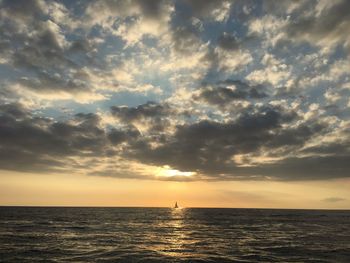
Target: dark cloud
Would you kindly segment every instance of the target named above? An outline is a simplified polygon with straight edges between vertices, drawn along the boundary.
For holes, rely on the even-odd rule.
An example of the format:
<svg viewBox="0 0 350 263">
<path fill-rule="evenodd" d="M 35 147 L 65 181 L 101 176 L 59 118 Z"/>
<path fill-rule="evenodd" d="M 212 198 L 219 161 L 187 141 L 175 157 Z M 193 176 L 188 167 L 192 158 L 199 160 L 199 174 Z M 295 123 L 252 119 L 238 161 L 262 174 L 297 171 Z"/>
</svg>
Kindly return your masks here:
<svg viewBox="0 0 350 263">
<path fill-rule="evenodd" d="M 39 4 L 39 1 L 4 1 L 2 4 L 2 12 L 7 15 L 1 16 L 1 21 L 3 24 L 3 28 L 0 32 L 2 39 L 6 39 L 12 44 L 6 52 L 13 51 L 13 65 L 17 67 L 23 67 L 31 69 L 41 68 L 48 65 L 47 63 L 55 62 L 52 64 L 60 65 L 68 60 L 62 54 L 63 48 L 60 44 L 58 38 L 58 32 L 55 30 L 56 24 L 47 18 L 47 15 L 44 11 L 44 5 Z"/>
<path fill-rule="evenodd" d="M 315 5 L 310 5 L 310 3 L 306 3 L 303 7 L 303 12 L 299 13 L 297 18 L 292 20 L 294 21 L 288 24 L 286 31 L 290 38 L 296 40 L 304 40 L 310 42 L 311 44 L 323 42 L 323 44 L 332 45 L 332 43 L 345 46 L 349 49 L 349 37 L 348 39 L 350 24 L 350 2 L 346 0 L 342 0 L 330 4 L 329 7 L 325 6 L 318 15 L 307 11 L 311 9 L 313 10 Z"/>
<path fill-rule="evenodd" d="M 49 9 L 49 3 L 31 0 L 29 1 L 2 1 L 0 4 L 0 22 L 1 26 L 0 35 L 0 55 L 7 58 L 7 62 L 8 66 L 21 73 L 19 80 L 14 74 L 8 83 L 21 83 L 23 88 L 28 88 L 40 93 L 51 93 L 63 91 L 67 93 L 75 94 L 79 92 L 87 93 L 92 92 L 90 85 L 87 85 L 84 79 L 79 79 L 71 73 L 85 67 L 96 67 L 92 63 L 91 55 L 94 47 L 89 40 L 78 38 L 71 42 L 66 37 L 67 29 L 63 24 L 59 24 L 51 15 Z M 66 13 L 68 19 L 71 13 Z"/>
<path fill-rule="evenodd" d="M 221 106 L 225 106 L 230 103 L 236 100 L 259 99 L 264 98 L 268 96 L 266 90 L 266 88 L 262 85 L 250 85 L 244 82 L 237 80 L 226 80 L 217 83 L 213 85 L 208 84 L 204 84 L 200 91 L 199 95 L 194 97 L 196 99 L 200 99 L 205 101 L 210 104 Z"/>
<path fill-rule="evenodd" d="M 165 103 L 162 104 L 153 102 L 147 102 L 147 103 L 140 105 L 136 107 L 118 106 L 112 106 L 111 111 L 112 115 L 118 119 L 123 123 L 128 125 L 138 123 L 143 123 L 150 127 L 151 132 L 162 131 L 167 127 L 169 123 L 168 117 L 176 112 L 167 104 Z"/>
<path fill-rule="evenodd" d="M 111 109 L 111 113 L 116 117 L 120 119 L 125 122 L 131 122 L 137 120 L 148 118 L 159 118 L 163 116 L 167 116 L 171 111 L 170 106 L 166 104 L 161 104 L 154 102 L 147 102 L 147 103 L 140 105 L 136 107 L 118 106 L 112 106 Z"/>
<path fill-rule="evenodd" d="M 117 138 L 117 133 L 122 134 L 127 139 L 132 139 L 138 136 L 137 132 L 132 130 L 120 131 L 114 129 L 110 131 L 106 131 L 100 127 L 100 117 L 92 113 L 87 114 L 83 113 L 76 114 L 72 119 L 65 122 L 58 122 L 48 118 L 36 116 L 23 107 L 19 104 L 4 104 L 0 106 L 0 153 L 1 157 L 0 168 L 3 169 L 36 171 L 59 170 L 68 167 L 73 164 L 68 162 L 67 158 L 72 157 L 102 157 L 108 153 L 111 145 L 120 143 L 123 140 Z"/>
<path fill-rule="evenodd" d="M 4 0 L 0 2 L 0 6 L 2 10 L 2 12 L 6 13 L 7 15 L 15 19 L 33 21 L 33 19 L 44 15 L 44 11 L 43 7 L 45 7 L 37 0 L 22 0 L 14 1 L 8 0 Z"/>
<path fill-rule="evenodd" d="M 201 37 L 202 23 L 200 19 L 207 18 L 213 18 L 212 12 L 216 9 L 222 7 L 223 1 L 202 1 L 193 0 L 189 1 L 180 1 L 176 4 L 183 4 L 182 8 L 177 8 L 175 14 L 177 19 L 173 19 L 171 25 L 171 32 L 173 47 L 175 51 L 184 54 L 190 54 L 198 50 L 204 43 Z M 234 45 L 233 40 L 231 35 L 227 34 L 224 34 L 218 39 L 218 43 L 226 47 Z"/>
<path fill-rule="evenodd" d="M 167 4 L 167 1 L 161 0 L 136 0 L 135 3 L 141 7 L 142 13 L 146 18 L 151 18 L 156 19 L 162 16 L 163 7 Z"/>
<path fill-rule="evenodd" d="M 267 147 L 277 147 L 293 145 L 292 146 L 298 145 L 302 145 L 316 134 L 320 134 L 329 127 L 324 123 L 317 122 L 311 123 L 305 123 L 291 127 L 287 129 L 282 129 L 274 132 L 274 136 L 273 140 L 267 143 Z"/>
<path fill-rule="evenodd" d="M 280 129 L 283 123 L 287 123 L 294 119 L 295 115 L 291 112 L 284 112 L 276 108 L 262 108 L 256 112 L 248 112 L 239 116 L 236 120 L 225 123 L 210 121 L 202 121 L 188 125 L 178 126 L 174 135 L 169 138 L 159 148 L 152 148 L 146 143 L 135 145 L 131 155 L 144 162 L 159 165 L 170 165 L 180 170 L 188 171 L 200 171 L 205 174 L 210 174 L 215 177 L 222 173 L 227 173 L 234 174 L 236 168 L 231 160 L 233 155 L 254 152 L 273 140 L 274 136 L 271 131 L 276 129 Z"/>
<path fill-rule="evenodd" d="M 2 169 L 31 170 L 38 168 L 45 168 L 45 170 L 54 163 L 59 164 L 59 161 L 52 159 L 52 155 L 66 155 L 71 151 L 67 146 L 66 141 L 54 136 L 46 130 L 47 126 L 50 125 L 51 121 L 45 118 L 40 118 L 28 115 L 20 105 L 2 105 L 0 119 L 0 148 L 1 162 L 0 164 Z"/>
<path fill-rule="evenodd" d="M 81 150 L 87 150 L 92 153 L 101 148 L 103 140 L 104 131 L 98 127 L 99 117 L 93 114 L 77 114 L 71 122 L 56 122 L 49 118 L 35 116 L 26 111 L 21 107 L 13 104 L 11 105 L 3 105 L 1 109 L 1 143 L 2 147 L 16 148 L 21 151 L 28 152 L 35 154 L 60 155 L 64 156 L 74 154 Z"/>
<path fill-rule="evenodd" d="M 21 104 L 17 103 L 12 103 L 14 104 L 1 104 L 0 107 L 0 111 L 3 115 L 7 115 L 9 117 L 16 119 L 22 119 L 26 117 L 27 115 L 27 111 L 23 108 Z"/>
<path fill-rule="evenodd" d="M 317 180 L 348 177 L 350 173 L 350 169 L 348 164 L 350 160 L 350 153 L 346 155 L 319 156 L 287 157 L 275 163 L 261 165 L 245 169 L 245 173 L 250 175 L 253 174 L 264 176 L 281 180 Z"/>
<path fill-rule="evenodd" d="M 93 174 L 141 179 L 139 171 L 132 172 L 127 162 L 134 161 L 138 164 L 163 166 L 168 165 L 174 170 L 198 172 L 185 180 L 206 180 L 255 179 L 306 180 L 349 177 L 350 138 L 347 126 L 349 118 L 347 64 L 334 62 L 346 61 L 343 49 L 334 46 L 349 47 L 349 2 L 345 0 L 327 3 L 320 9 L 317 1 L 286 1 L 282 3 L 267 0 L 258 5 L 256 1 L 182 0 L 173 2 L 160 0 L 100 1 L 71 3 L 55 1 L 7 1 L 0 1 L 0 66 L 2 79 L 0 90 L 0 169 L 27 171 L 57 171 L 68 169 L 83 171 Z M 113 106 L 108 113 L 86 113 L 87 109 L 104 109 L 106 104 L 86 105 L 82 113 L 61 117 L 58 108 L 68 106 L 70 112 L 79 112 L 77 105 L 70 100 L 80 103 L 86 99 L 110 98 L 108 105 L 121 101 L 128 105 L 133 104 L 135 97 L 122 94 L 123 82 L 114 90 L 118 77 L 115 68 L 125 74 L 126 89 L 135 84 L 136 89 L 145 83 L 164 88 L 166 101 L 148 102 L 137 106 Z M 283 72 L 289 73 L 274 87 L 243 82 L 253 73 L 260 79 L 279 78 Z M 290 46 L 295 41 L 306 42 L 335 50 L 334 54 L 326 54 L 308 46 Z M 266 51 L 271 58 L 265 71 L 254 63 L 247 65 L 245 61 L 257 62 Z M 324 82 L 333 87 L 336 98 L 324 96 Z M 156 99 L 148 94 L 143 94 L 136 98 L 144 101 Z M 41 100 L 65 99 L 63 105 Z M 33 104 L 43 112 L 29 110 L 29 105 Z M 175 176 L 166 180 L 184 180 L 183 176 Z M 338 82 L 331 80 L 333 73 L 340 76 Z M 188 65 L 183 65 L 187 55 L 191 60 Z M 82 162 L 84 158 L 91 159 L 89 164 Z M 276 24 L 283 19 L 282 29 Z M 109 123 L 109 113 L 113 116 L 113 122 Z M 284 42 L 275 43 L 280 37 Z M 294 67 L 294 62 L 301 63 Z"/>
<path fill-rule="evenodd" d="M 128 142 L 132 141 L 136 139 L 141 135 L 139 131 L 136 129 L 132 127 L 128 128 L 130 129 L 124 130 L 118 130 L 113 128 L 108 134 L 108 138 L 111 142 L 113 144 L 119 144 L 123 142 Z"/>
<path fill-rule="evenodd" d="M 168 137 L 157 148 L 149 146 L 149 141 L 141 140 L 137 144 L 133 144 L 128 156 L 145 163 L 156 165 L 168 165 L 182 171 L 195 171 L 215 180 L 246 179 L 257 179 L 274 178 L 280 180 L 308 180 L 333 178 L 347 176 L 350 171 L 347 164 L 350 160 L 349 152 L 339 156 L 336 151 L 327 156 L 314 155 L 310 156 L 290 157 L 290 153 L 297 154 L 300 148 L 311 139 L 322 134 L 330 131 L 326 123 L 314 121 L 300 124 L 293 127 L 290 123 L 295 123 L 298 118 L 296 114 L 277 107 L 262 107 L 242 114 L 236 119 L 228 122 L 202 121 L 196 123 L 179 126 L 174 134 Z M 253 156 L 259 158 L 259 154 L 264 153 L 277 152 L 269 155 L 277 161 L 256 163 L 249 160 Z M 243 154 L 251 155 L 245 161 L 246 166 L 234 161 L 234 156 Z"/>
<path fill-rule="evenodd" d="M 163 14 L 164 9 L 169 5 L 169 1 L 163 0 L 131 0 L 127 1 L 119 0 L 101 0 L 97 2 L 93 2 L 88 3 L 85 7 L 87 13 L 91 20 L 95 14 L 96 16 L 101 15 L 98 13 L 103 13 L 112 15 L 116 17 L 132 16 L 138 13 L 142 16 L 146 18 L 155 20 L 161 18 Z"/>
<path fill-rule="evenodd" d="M 347 141 L 331 143 L 325 143 L 321 145 L 311 146 L 304 149 L 303 150 L 304 153 L 315 154 L 336 154 L 334 153 L 341 154 L 345 154 L 350 152 L 350 137 Z"/>
<path fill-rule="evenodd" d="M 93 48 L 93 47 L 90 42 L 85 39 L 80 39 L 82 40 L 76 40 L 70 44 L 69 51 L 73 53 L 85 53 L 90 52 Z"/>
<path fill-rule="evenodd" d="M 174 133 L 163 133 L 164 129 L 160 129 L 154 124 L 174 116 L 170 105 L 150 102 L 133 108 L 123 107 L 112 107 L 112 114 L 124 122 L 124 128 L 101 128 L 101 117 L 92 113 L 79 113 L 63 123 L 33 114 L 19 104 L 0 104 L 0 169 L 26 171 L 58 171 L 63 169 L 88 168 L 69 158 L 95 158 L 95 166 L 102 157 L 114 158 L 123 158 L 127 160 L 135 160 L 145 164 L 160 166 L 168 165 L 181 171 L 194 171 L 199 175 L 189 178 L 192 180 L 203 179 L 202 175 L 212 180 L 253 179 L 275 178 L 281 180 L 307 180 L 343 177 L 349 174 L 350 153 L 348 148 L 339 149 L 340 145 L 324 146 L 328 150 L 307 147 L 301 155 L 300 148 L 311 139 L 330 130 L 325 122 L 315 120 L 296 124 L 302 120 L 296 113 L 279 106 L 256 106 L 240 113 L 237 117 L 225 122 L 203 120 L 188 124 L 177 125 Z M 147 134 L 141 134 L 132 123 L 141 120 L 151 123 L 150 130 Z M 250 158 L 259 158 L 261 153 L 269 153 L 269 157 L 278 158 L 273 162 L 265 162 L 257 163 Z M 234 159 L 238 155 L 246 155 L 243 166 Z M 117 176 L 122 171 L 116 171 L 110 176 Z M 124 166 L 124 177 L 129 174 Z M 92 174 L 98 174 L 102 171 L 95 170 Z M 296 153 L 296 157 L 291 157 L 290 153 Z M 113 148 L 122 144 L 122 148 Z M 308 152 L 313 155 L 304 155 Z M 173 181 L 181 178 L 172 178 Z"/>
<path fill-rule="evenodd" d="M 183 26 L 176 27 L 172 32 L 173 46 L 175 51 L 181 53 L 185 54 L 189 54 L 192 52 L 197 51 L 202 43 L 199 37 L 199 33 L 197 29 L 192 26 L 189 25 L 185 27 Z"/>
<path fill-rule="evenodd" d="M 240 43 L 239 42 L 235 36 L 231 34 L 226 33 L 221 34 L 217 41 L 217 45 L 221 48 L 228 50 L 236 50 L 240 47 Z"/>
<path fill-rule="evenodd" d="M 17 81 L 26 87 L 33 90 L 38 91 L 44 91 L 48 93 L 54 93 L 58 91 L 63 91 L 74 94 L 74 93 L 87 91 L 90 89 L 84 80 L 84 82 L 80 80 L 76 79 L 66 79 L 62 76 L 58 74 L 54 75 L 49 74 L 44 72 L 37 72 L 37 78 L 22 78 Z"/>
</svg>

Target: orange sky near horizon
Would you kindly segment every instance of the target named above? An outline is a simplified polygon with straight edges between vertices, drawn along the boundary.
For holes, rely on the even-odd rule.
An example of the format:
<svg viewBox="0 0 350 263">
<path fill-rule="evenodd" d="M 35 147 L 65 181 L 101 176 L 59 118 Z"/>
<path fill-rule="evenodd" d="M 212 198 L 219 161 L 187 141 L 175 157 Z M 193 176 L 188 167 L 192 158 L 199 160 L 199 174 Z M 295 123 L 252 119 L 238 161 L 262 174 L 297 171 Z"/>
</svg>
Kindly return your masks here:
<svg viewBox="0 0 350 263">
<path fill-rule="evenodd" d="M 148 180 L 122 179 L 107 177 L 90 176 L 75 174 L 68 175 L 58 174 L 37 175 L 37 174 L 0 171 L 0 205 L 47 206 L 135 206 L 158 207 L 171 207 L 176 200 L 180 206 L 189 207 L 277 208 L 350 209 L 349 179 L 342 179 L 322 181 L 296 182 L 250 181 L 183 182 Z"/>
</svg>

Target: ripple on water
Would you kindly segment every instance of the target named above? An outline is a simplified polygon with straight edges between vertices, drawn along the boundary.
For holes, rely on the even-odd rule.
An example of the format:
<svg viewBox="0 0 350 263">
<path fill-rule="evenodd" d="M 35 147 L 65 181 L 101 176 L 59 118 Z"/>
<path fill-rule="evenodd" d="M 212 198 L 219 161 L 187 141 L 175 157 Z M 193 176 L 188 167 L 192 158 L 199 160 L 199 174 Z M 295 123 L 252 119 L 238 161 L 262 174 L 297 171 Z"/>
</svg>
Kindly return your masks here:
<svg viewBox="0 0 350 263">
<path fill-rule="evenodd" d="M 350 262 L 350 211 L 267 210 L 231 209 L 183 209 L 177 210 L 161 208 L 29 208 L 1 207 L 0 212 L 0 259 L 5 262 L 154 262 L 346 262 Z"/>
</svg>

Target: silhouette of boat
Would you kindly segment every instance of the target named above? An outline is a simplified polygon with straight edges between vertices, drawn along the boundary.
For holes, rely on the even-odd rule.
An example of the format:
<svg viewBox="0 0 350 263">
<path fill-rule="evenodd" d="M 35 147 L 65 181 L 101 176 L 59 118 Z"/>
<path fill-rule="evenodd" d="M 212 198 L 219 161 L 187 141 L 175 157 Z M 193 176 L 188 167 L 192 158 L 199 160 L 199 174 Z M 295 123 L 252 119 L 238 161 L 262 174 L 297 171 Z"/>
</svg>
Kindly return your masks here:
<svg viewBox="0 0 350 263">
<path fill-rule="evenodd" d="M 177 202 L 176 202 L 174 208 L 176 208 L 174 209 L 179 208 Z"/>
</svg>

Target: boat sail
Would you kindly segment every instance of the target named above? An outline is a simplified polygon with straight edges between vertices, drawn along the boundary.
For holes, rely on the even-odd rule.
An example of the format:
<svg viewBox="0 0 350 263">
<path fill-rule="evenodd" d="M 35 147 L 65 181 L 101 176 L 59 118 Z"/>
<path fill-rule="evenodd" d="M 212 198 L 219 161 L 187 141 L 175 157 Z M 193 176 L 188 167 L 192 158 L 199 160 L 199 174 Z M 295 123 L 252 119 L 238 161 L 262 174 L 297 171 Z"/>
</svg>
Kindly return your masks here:
<svg viewBox="0 0 350 263">
<path fill-rule="evenodd" d="M 176 201 L 174 208 L 178 208 L 178 205 Z"/>
</svg>

